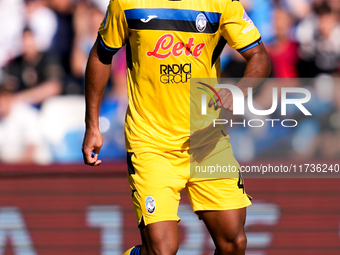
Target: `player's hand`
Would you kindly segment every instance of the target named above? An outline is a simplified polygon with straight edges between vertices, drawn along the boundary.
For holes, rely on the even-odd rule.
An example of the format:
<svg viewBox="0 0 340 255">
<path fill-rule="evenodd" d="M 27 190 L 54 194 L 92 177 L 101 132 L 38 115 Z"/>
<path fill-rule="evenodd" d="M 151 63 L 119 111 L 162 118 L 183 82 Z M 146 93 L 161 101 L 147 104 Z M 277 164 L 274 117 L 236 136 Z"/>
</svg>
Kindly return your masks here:
<svg viewBox="0 0 340 255">
<path fill-rule="evenodd" d="M 89 165 L 96 166 L 100 165 L 102 161 L 98 159 L 98 155 L 102 146 L 103 142 L 103 138 L 101 133 L 98 128 L 94 130 L 86 129 L 86 130 L 83 142 L 82 150 L 84 161 L 85 164 Z"/>
<path fill-rule="evenodd" d="M 233 109 L 233 100 L 232 93 L 227 89 L 223 89 L 223 88 L 218 91 L 218 95 L 220 96 L 221 101 L 218 99 L 216 95 L 214 95 L 214 97 L 217 103 L 216 106 L 213 99 L 210 99 L 208 105 L 210 109 L 213 105 L 215 108 L 215 110 L 222 107 L 227 110 L 232 111 Z M 221 102 L 222 100 L 222 104 Z"/>
<path fill-rule="evenodd" d="M 219 108 L 223 107 L 223 108 L 232 112 L 233 110 L 233 97 L 231 91 L 228 89 L 224 89 L 222 88 L 217 92 L 222 102 L 222 104 L 220 101 L 215 94 L 214 97 L 217 103 L 216 106 L 213 99 L 210 99 L 209 103 L 208 104 L 208 105 L 210 109 L 213 105 L 214 106 L 216 111 Z M 244 96 L 245 95 L 245 91 L 243 91 Z"/>
</svg>

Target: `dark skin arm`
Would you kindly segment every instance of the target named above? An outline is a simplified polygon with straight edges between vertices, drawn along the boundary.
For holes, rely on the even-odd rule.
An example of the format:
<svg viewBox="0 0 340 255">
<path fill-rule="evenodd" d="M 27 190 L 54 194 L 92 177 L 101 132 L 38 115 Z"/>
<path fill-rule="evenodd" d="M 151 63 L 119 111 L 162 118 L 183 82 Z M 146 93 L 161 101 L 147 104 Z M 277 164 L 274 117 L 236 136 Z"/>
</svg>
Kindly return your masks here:
<svg viewBox="0 0 340 255">
<path fill-rule="evenodd" d="M 111 64 L 103 64 L 99 59 L 97 51 L 98 43 L 98 38 L 91 50 L 88 61 L 85 73 L 85 89 L 86 111 L 85 117 L 86 129 L 82 149 L 84 161 L 85 164 L 96 166 L 100 165 L 101 161 L 98 158 L 98 154 L 103 143 L 103 138 L 101 133 L 99 129 L 99 111 L 102 98 L 108 81 L 110 76 L 111 68 Z"/>
<path fill-rule="evenodd" d="M 271 66 L 269 57 L 267 51 L 262 43 L 257 46 L 242 53 L 241 54 L 246 61 L 247 65 L 243 78 L 238 82 L 237 86 L 242 90 L 245 97 L 246 97 L 248 92 L 247 89 L 248 87 L 252 87 L 254 90 L 259 87 L 262 83 L 269 75 L 271 70 Z M 231 111 L 233 110 L 233 102 L 232 93 L 227 89 L 220 89 L 218 93 L 220 95 L 224 109 Z M 209 107 L 214 106 L 214 101 L 211 99 L 209 102 Z M 218 101 L 217 105 L 220 109 L 222 106 L 220 101 Z"/>
</svg>

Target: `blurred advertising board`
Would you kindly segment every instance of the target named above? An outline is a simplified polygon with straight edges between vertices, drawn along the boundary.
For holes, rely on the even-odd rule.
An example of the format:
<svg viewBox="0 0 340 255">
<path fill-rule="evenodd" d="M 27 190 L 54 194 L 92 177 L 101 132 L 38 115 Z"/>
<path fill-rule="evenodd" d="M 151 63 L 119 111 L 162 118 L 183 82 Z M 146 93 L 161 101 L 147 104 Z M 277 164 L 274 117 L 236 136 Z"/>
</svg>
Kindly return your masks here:
<svg viewBox="0 0 340 255">
<path fill-rule="evenodd" d="M 126 178 L 127 172 L 125 162 L 119 163 L 105 164 L 95 168 L 79 165 L 23 166 L 0 166 L 0 255 L 117 255 L 121 255 L 127 248 L 141 243 L 131 200 L 131 192 Z M 340 253 L 340 178 L 246 178 L 246 191 L 254 197 L 253 204 L 248 208 L 246 228 L 248 237 L 247 255 L 266 255 L 301 254 L 310 255 L 323 254 L 334 255 Z M 184 192 L 178 214 L 182 220 L 179 225 L 181 245 L 178 254 L 183 255 L 213 255 L 213 244 L 203 224 L 193 212 Z M 261 161 L 261 164 L 269 164 L 278 165 L 283 162 Z M 285 160 L 285 164 L 296 164 Z M 251 165 L 260 165 L 254 161 Z"/>
</svg>

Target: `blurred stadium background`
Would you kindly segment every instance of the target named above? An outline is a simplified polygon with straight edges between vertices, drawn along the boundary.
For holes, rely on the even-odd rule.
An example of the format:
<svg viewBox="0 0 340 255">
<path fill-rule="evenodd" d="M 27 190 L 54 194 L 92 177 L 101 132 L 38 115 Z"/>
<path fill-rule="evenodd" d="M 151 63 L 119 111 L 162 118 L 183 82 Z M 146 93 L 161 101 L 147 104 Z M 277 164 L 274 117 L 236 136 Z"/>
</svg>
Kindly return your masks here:
<svg viewBox="0 0 340 255">
<path fill-rule="evenodd" d="M 87 254 L 118 255 L 131 246 L 140 243 L 126 177 L 124 134 L 124 118 L 127 105 L 125 74 L 125 49 L 120 50 L 114 57 L 111 76 L 100 113 L 100 126 L 105 142 L 100 154 L 105 163 L 100 167 L 93 169 L 82 164 L 81 146 L 84 129 L 84 102 L 83 91 L 84 71 L 88 54 L 97 34 L 99 24 L 103 18 L 109 0 L 0 0 L 0 255 L 66 255 Z M 272 78 L 314 78 L 314 82 L 307 85 L 313 96 L 307 107 L 313 111 L 313 118 L 304 119 L 296 112 L 290 116 L 299 119 L 299 127 L 289 130 L 279 127 L 261 132 L 255 132 L 248 128 L 234 128 L 229 130 L 236 158 L 243 164 L 250 165 L 272 162 L 276 164 L 307 163 L 340 164 L 340 148 L 340 0 L 240 0 L 250 16 L 259 29 L 272 61 Z M 250 178 L 245 181 L 248 192 L 255 198 L 253 206 L 249 208 L 247 221 L 248 243 L 247 255 L 302 254 L 311 255 L 340 254 L 340 179 L 322 178 L 270 179 Z M 178 255 L 213 255 L 212 244 L 202 224 L 191 211 L 184 193 L 179 213 L 181 217 L 181 246 Z M 246 64 L 235 51 L 227 47 L 221 55 L 222 76 L 233 78 L 242 76 Z M 263 99 L 271 95 L 271 86 L 262 88 L 255 96 L 255 103 L 266 109 Z"/>
</svg>

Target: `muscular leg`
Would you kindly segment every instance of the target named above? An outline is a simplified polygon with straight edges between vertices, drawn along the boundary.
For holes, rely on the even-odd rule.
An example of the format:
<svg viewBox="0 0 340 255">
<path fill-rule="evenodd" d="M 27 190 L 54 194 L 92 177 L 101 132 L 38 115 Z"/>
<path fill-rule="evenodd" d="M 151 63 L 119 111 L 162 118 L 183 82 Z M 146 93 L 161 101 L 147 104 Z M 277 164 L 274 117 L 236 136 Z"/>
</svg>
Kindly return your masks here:
<svg viewBox="0 0 340 255">
<path fill-rule="evenodd" d="M 216 247 L 216 255 L 244 255 L 247 241 L 244 229 L 245 220 L 246 218 L 246 208 L 239 209 L 222 211 L 200 211 L 199 213 L 200 217 L 204 222 L 213 240 Z"/>
<path fill-rule="evenodd" d="M 142 238 L 142 242 L 141 255 L 175 255 L 177 252 L 179 244 L 179 240 L 178 231 L 177 221 L 164 221 L 150 224 L 146 226 L 142 223 L 140 227 L 141 236 Z"/>
</svg>

